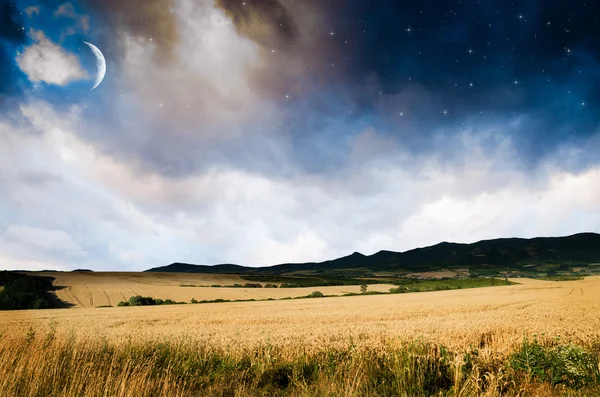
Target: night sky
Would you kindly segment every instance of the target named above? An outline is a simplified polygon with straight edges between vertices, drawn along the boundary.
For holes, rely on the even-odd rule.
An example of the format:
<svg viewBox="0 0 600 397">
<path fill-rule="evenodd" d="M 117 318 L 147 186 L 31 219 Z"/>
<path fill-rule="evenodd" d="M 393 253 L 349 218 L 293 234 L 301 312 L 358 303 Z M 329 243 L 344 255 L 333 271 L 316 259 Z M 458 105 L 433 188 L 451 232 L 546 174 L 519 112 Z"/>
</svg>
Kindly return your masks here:
<svg viewBox="0 0 600 397">
<path fill-rule="evenodd" d="M 202 264 L 235 263 L 253 266 L 330 259 L 359 251 L 369 255 L 382 249 L 400 251 L 445 241 L 471 242 L 486 238 L 552 236 L 600 230 L 600 4 L 582 1 L 535 0 L 515 2 L 504 1 L 204 0 L 102 0 L 58 1 L 0 0 L 0 268 L 140 270 L 177 261 Z M 106 57 L 107 73 L 99 87 L 91 91 L 96 75 L 95 57 L 83 41 L 94 43 Z"/>
</svg>

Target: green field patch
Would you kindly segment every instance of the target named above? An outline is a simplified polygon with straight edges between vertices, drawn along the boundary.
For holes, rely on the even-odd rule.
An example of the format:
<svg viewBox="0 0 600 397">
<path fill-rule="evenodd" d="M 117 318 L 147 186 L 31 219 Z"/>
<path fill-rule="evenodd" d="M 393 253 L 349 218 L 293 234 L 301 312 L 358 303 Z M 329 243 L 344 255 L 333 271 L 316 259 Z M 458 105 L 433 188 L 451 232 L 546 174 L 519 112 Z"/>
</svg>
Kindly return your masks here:
<svg viewBox="0 0 600 397">
<path fill-rule="evenodd" d="M 398 286 L 389 290 L 392 293 L 398 293 L 421 292 L 448 290 L 498 286 L 514 285 L 519 284 L 504 278 L 497 278 L 491 277 L 489 278 L 475 278 L 453 279 L 425 280 L 403 279 L 397 280 L 393 283 Z"/>
</svg>

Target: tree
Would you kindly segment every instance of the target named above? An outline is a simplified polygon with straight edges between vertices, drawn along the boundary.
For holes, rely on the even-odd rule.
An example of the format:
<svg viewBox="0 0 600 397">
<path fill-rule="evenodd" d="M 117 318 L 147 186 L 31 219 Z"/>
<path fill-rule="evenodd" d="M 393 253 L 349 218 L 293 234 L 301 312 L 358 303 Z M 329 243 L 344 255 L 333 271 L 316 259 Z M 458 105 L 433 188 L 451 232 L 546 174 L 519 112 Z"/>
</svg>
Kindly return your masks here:
<svg viewBox="0 0 600 397">
<path fill-rule="evenodd" d="M 364 284 L 360 286 L 361 293 L 363 294 L 367 292 L 367 290 L 368 286 L 365 284 Z"/>
</svg>

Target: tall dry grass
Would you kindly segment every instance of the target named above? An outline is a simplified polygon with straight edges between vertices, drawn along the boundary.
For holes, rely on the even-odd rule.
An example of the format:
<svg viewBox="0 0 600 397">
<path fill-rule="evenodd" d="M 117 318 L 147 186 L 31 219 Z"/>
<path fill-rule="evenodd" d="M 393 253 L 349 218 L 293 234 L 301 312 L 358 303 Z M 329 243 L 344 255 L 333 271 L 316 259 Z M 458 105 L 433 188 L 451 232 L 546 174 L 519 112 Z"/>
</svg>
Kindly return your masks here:
<svg viewBox="0 0 600 397">
<path fill-rule="evenodd" d="M 600 395 L 597 345 L 580 347 L 547 339 L 535 344 L 537 352 L 527 350 L 529 345 L 522 345 L 509 352 L 494 349 L 492 336 L 482 335 L 481 340 L 493 344 L 465 351 L 451 351 L 440 345 L 421 343 L 382 343 L 376 347 L 359 347 L 350 341 L 345 348 L 323 346 L 319 349 L 286 351 L 285 347 L 262 344 L 251 349 L 231 347 L 227 350 L 196 341 L 115 341 L 99 338 L 78 339 L 74 334 L 57 334 L 53 329 L 43 334 L 31 329 L 24 335 L 3 335 L 0 341 L 0 392 L 2 396 L 28 397 L 41 396 L 89 397 L 104 396 L 274 396 L 555 396 Z M 543 352 L 562 351 L 566 348 L 585 353 L 584 358 L 563 357 L 564 363 L 537 362 L 530 368 L 520 368 L 518 359 L 533 360 Z M 576 368 L 559 379 L 547 379 L 536 375 L 535 370 L 555 374 L 561 364 L 565 368 Z M 580 374 L 582 368 L 595 372 L 592 378 Z"/>
</svg>

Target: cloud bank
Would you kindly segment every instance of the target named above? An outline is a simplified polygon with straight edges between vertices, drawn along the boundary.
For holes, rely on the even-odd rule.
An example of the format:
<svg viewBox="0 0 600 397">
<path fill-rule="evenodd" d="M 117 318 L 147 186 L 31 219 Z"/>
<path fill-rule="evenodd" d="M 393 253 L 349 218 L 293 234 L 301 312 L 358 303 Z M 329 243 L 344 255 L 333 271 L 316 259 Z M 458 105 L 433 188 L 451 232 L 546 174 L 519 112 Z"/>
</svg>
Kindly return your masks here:
<svg viewBox="0 0 600 397">
<path fill-rule="evenodd" d="M 372 253 L 382 249 L 404 250 L 445 240 L 469 242 L 484 238 L 565 234 L 594 229 L 600 224 L 600 168 L 596 167 L 577 173 L 564 172 L 549 160 L 534 178 L 517 168 L 506 167 L 514 154 L 510 142 L 504 142 L 502 150 L 488 151 L 480 138 L 466 131 L 459 131 L 456 138 L 445 143 L 461 150 L 465 159 L 460 165 L 448 166 L 430 156 L 416 156 L 396 150 L 384 155 L 378 150 L 355 156 L 345 169 L 332 174 L 308 175 L 302 173 L 286 178 L 257 173 L 234 167 L 221 167 L 175 178 L 140 167 L 104 153 L 79 137 L 77 131 L 85 126 L 82 109 L 74 107 L 67 113 L 58 113 L 45 103 L 34 103 L 19 110 L 29 125 L 23 128 L 4 123 L 1 128 L 0 185 L 5 194 L 0 200 L 0 204 L 10 216 L 0 217 L 0 230 L 4 230 L 2 267 L 13 268 L 23 263 L 44 263 L 46 268 L 92 267 L 97 269 L 138 270 L 175 260 L 208 263 L 234 262 L 257 266 L 290 261 L 322 260 L 356 251 Z M 357 146 L 364 149 L 366 140 L 373 140 L 372 132 L 367 131 L 356 139 Z"/>
</svg>

